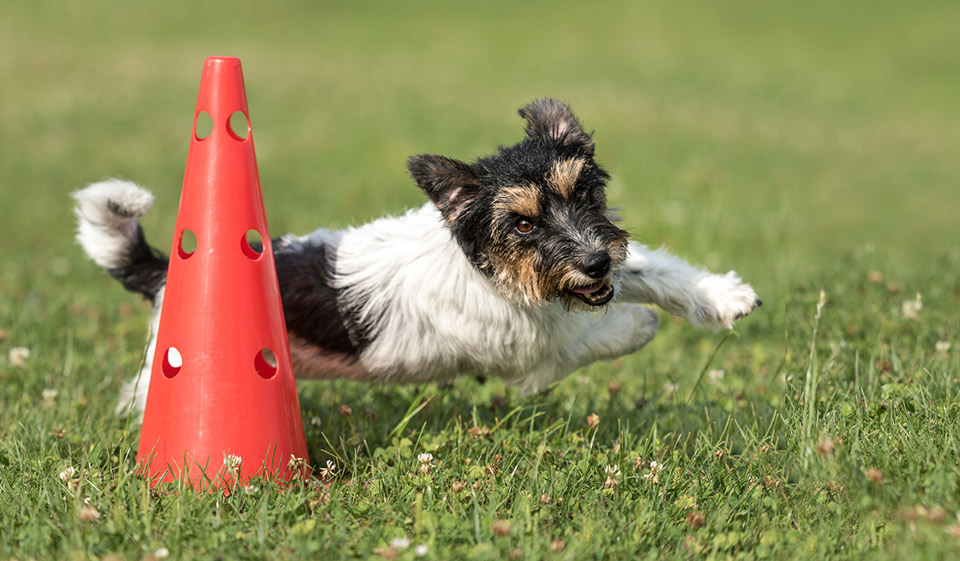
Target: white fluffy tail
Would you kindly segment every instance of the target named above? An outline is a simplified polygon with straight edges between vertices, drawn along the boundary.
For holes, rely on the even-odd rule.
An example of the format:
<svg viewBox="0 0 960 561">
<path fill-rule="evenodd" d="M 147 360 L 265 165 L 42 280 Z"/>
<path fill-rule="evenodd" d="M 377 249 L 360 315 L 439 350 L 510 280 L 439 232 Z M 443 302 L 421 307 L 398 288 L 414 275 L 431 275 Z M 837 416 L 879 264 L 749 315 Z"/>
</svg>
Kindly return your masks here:
<svg viewBox="0 0 960 561">
<path fill-rule="evenodd" d="M 138 225 L 137 218 L 146 214 L 152 206 L 154 198 L 151 193 L 131 182 L 116 179 L 112 179 L 93 184 L 72 194 L 77 203 L 75 213 L 78 219 L 77 240 L 91 259 L 105 269 L 114 269 L 125 265 L 132 247 L 138 243 Z"/>
<path fill-rule="evenodd" d="M 153 197 L 151 193 L 131 182 L 113 179 L 91 185 L 73 194 L 76 204 L 75 212 L 78 219 L 78 228 L 76 239 L 90 258 L 123 284 L 128 290 L 139 293 L 153 301 L 165 282 L 168 261 L 163 254 L 147 244 L 137 218 L 144 215 L 152 207 Z"/>
</svg>

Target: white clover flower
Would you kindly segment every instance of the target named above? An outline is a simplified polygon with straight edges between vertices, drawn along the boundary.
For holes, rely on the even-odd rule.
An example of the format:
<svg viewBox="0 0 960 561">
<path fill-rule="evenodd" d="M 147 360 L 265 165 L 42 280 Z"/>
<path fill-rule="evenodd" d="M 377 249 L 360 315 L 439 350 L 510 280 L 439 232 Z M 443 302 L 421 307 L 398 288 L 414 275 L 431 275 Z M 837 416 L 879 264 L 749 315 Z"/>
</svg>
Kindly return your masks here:
<svg viewBox="0 0 960 561">
<path fill-rule="evenodd" d="M 659 475 L 666 467 L 666 466 L 656 461 L 650 461 L 650 471 L 642 476 L 643 478 L 651 481 L 655 483 L 659 482 Z"/>
<path fill-rule="evenodd" d="M 8 357 L 11 364 L 18 367 L 22 368 L 26 366 L 26 361 L 30 358 L 31 354 L 30 349 L 26 347 L 14 347 L 9 350 Z"/>
<path fill-rule="evenodd" d="M 72 466 L 68 466 L 67 468 L 59 473 L 59 477 L 61 480 L 66 482 L 72 480 L 76 474 L 76 470 Z"/>
<path fill-rule="evenodd" d="M 420 453 L 417 458 L 421 465 L 418 471 L 423 474 L 428 474 L 432 471 L 430 470 L 435 466 L 433 454 L 429 453 Z"/>
<path fill-rule="evenodd" d="M 255 485 L 247 485 L 243 487 L 243 489 L 244 493 L 249 496 L 249 495 L 253 495 L 257 493 L 260 489 Z"/>
<path fill-rule="evenodd" d="M 229 470 L 235 470 L 239 468 L 242 462 L 242 458 L 240 456 L 232 454 L 225 454 L 223 462 L 225 467 Z"/>
<path fill-rule="evenodd" d="M 288 469 L 292 471 L 302 471 L 306 466 L 306 460 L 291 453 L 287 466 Z"/>
<path fill-rule="evenodd" d="M 319 474 L 322 478 L 326 479 L 330 479 L 335 477 L 337 468 L 336 464 L 330 460 L 326 460 L 326 467 L 318 469 Z"/>
<path fill-rule="evenodd" d="M 909 301 L 904 301 L 902 304 L 902 314 L 909 319 L 915 320 L 919 319 L 919 312 L 923 309 L 922 296 L 918 291 L 915 300 Z"/>
<path fill-rule="evenodd" d="M 938 341 L 935 345 L 935 350 L 938 352 L 944 353 L 948 351 L 952 346 L 951 342 L 947 341 Z"/>
<path fill-rule="evenodd" d="M 406 537 L 399 537 L 391 540 L 389 545 L 393 548 L 398 550 L 402 550 L 407 548 L 410 544 L 410 540 Z"/>
<path fill-rule="evenodd" d="M 619 466 L 615 464 L 616 465 L 609 465 L 605 466 L 605 473 L 607 474 L 607 478 L 603 486 L 605 488 L 611 488 L 620 484 L 618 478 L 620 477 L 621 473 Z"/>
<path fill-rule="evenodd" d="M 41 395 L 44 400 L 49 401 L 55 399 L 58 394 L 58 390 L 49 388 L 43 390 Z"/>
<path fill-rule="evenodd" d="M 426 555 L 428 553 L 429 549 L 427 545 L 425 544 L 421 544 L 415 547 L 415 555 L 418 557 L 422 557 Z"/>
<path fill-rule="evenodd" d="M 723 369 L 710 369 L 707 374 L 711 381 L 716 382 L 724 378 L 725 372 Z"/>
<path fill-rule="evenodd" d="M 166 547 L 161 547 L 153 552 L 153 556 L 159 559 L 163 559 L 169 557 L 170 553 Z"/>
</svg>

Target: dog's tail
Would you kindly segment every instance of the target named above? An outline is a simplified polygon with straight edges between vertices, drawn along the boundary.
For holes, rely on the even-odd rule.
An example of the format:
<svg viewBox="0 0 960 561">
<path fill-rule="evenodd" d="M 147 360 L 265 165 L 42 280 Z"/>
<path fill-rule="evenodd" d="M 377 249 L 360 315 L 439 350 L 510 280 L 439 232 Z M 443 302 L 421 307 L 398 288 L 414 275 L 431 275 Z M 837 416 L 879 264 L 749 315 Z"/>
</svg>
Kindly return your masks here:
<svg viewBox="0 0 960 561">
<path fill-rule="evenodd" d="M 137 218 L 146 214 L 153 204 L 153 197 L 151 193 L 133 183 L 114 179 L 88 185 L 89 186 L 72 194 L 76 202 L 75 213 L 78 220 L 77 240 L 91 259 L 106 270 L 128 290 L 141 294 L 152 302 L 165 284 L 168 262 L 167 257 L 147 243 Z"/>
</svg>

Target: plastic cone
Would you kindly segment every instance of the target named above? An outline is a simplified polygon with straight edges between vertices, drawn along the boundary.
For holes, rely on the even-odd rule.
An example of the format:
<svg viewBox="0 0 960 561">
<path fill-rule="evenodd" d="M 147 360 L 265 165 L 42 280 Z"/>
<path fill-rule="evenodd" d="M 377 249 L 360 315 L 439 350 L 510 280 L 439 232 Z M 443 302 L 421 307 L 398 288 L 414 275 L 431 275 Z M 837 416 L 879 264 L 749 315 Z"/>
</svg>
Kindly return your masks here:
<svg viewBox="0 0 960 561">
<path fill-rule="evenodd" d="M 199 489 L 230 488 L 253 475 L 289 479 L 307 474 L 307 453 L 272 251 L 263 205 L 240 61 L 231 57 L 210 57 L 205 60 L 167 278 L 156 347 L 138 451 L 141 472 L 154 484 L 180 478 Z M 207 137 L 198 136 L 197 123 L 208 119 L 214 124 Z M 248 236 L 260 237 L 262 248 L 248 242 Z"/>
</svg>

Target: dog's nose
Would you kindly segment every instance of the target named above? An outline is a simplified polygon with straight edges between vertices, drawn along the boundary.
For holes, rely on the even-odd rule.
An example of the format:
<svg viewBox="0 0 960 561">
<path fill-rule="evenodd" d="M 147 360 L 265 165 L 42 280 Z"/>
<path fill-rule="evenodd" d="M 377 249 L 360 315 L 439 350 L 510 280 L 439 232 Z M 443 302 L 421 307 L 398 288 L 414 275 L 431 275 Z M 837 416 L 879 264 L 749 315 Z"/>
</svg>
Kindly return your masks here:
<svg viewBox="0 0 960 561">
<path fill-rule="evenodd" d="M 592 278 L 596 279 L 603 278 L 610 271 L 611 265 L 611 258 L 607 251 L 598 251 L 585 257 L 581 264 L 581 268 L 583 272 Z"/>
</svg>

